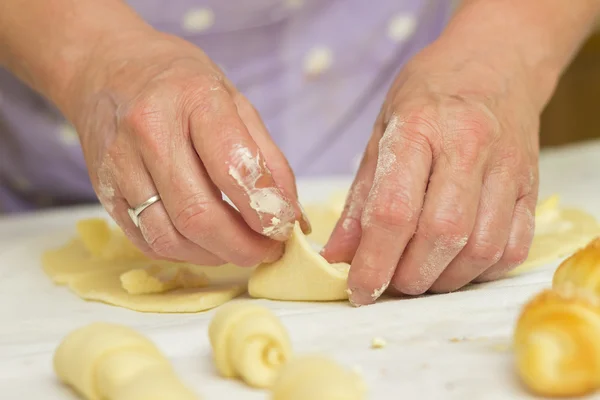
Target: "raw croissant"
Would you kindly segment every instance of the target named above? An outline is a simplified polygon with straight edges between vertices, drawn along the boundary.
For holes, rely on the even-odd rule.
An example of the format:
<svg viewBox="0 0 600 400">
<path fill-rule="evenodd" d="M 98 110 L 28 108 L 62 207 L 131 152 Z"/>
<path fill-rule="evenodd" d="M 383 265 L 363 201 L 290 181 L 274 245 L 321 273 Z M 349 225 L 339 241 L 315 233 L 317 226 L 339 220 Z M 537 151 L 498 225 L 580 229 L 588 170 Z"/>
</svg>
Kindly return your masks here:
<svg viewBox="0 0 600 400">
<path fill-rule="evenodd" d="M 272 388 L 271 400 L 362 400 L 366 398 L 366 386 L 360 376 L 356 373 L 347 369 L 328 358 L 308 355 L 291 359 L 282 369 Z"/>
<path fill-rule="evenodd" d="M 180 382 L 168 361 L 151 341 L 135 331 L 124 326 L 105 323 L 93 323 L 72 332 L 63 340 L 55 352 L 54 361 L 55 372 L 62 381 L 73 388 L 83 397 L 89 400 L 198 400 L 197 396 Z"/>
<path fill-rule="evenodd" d="M 562 263 L 555 272 L 553 279 L 553 287 L 558 288 L 562 286 L 568 285 L 592 291 L 596 296 L 600 296 L 600 237 L 595 239 L 584 248 L 578 251 Z"/>
<path fill-rule="evenodd" d="M 518 320 L 514 336 L 517 369 L 522 380 L 534 393 L 546 396 L 569 396 L 582 395 L 600 388 L 600 304 L 598 299 L 587 292 L 563 286 L 560 290 L 547 290 L 540 293 L 525 306 Z"/>
<path fill-rule="evenodd" d="M 209 325 L 209 337 L 213 351 L 213 355 L 216 366 L 221 375 L 232 378 L 240 377 L 250 386 L 262 388 L 271 387 L 281 368 L 292 355 L 291 343 L 287 332 L 277 317 L 268 309 L 251 303 L 233 302 L 220 307 Z"/>
</svg>

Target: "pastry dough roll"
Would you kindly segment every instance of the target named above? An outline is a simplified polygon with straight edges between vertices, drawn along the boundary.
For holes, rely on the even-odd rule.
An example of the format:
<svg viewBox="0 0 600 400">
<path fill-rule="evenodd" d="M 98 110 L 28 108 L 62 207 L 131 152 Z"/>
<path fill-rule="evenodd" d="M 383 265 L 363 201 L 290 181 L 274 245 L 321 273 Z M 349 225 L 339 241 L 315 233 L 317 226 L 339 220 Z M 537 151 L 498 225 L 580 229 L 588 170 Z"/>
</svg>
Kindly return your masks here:
<svg viewBox="0 0 600 400">
<path fill-rule="evenodd" d="M 272 388 L 272 400 L 299 400 L 316 399 L 339 400 L 363 400 L 366 395 L 366 387 L 359 375 L 343 367 L 332 360 L 321 356 L 302 356 L 291 360 L 282 368 L 279 375 Z"/>
<path fill-rule="evenodd" d="M 209 336 L 216 366 L 221 375 L 232 378 L 240 377 L 248 384 L 255 387 L 267 387 L 271 386 L 281 366 L 287 361 L 291 354 L 291 343 L 287 332 L 275 315 L 267 309 L 256 305 L 245 303 L 229 303 L 219 309 L 209 326 Z"/>
<path fill-rule="evenodd" d="M 564 288 L 559 291 L 547 290 L 539 294 L 525 306 L 518 320 L 514 336 L 517 369 L 523 382 L 536 394 L 547 396 L 572 396 L 585 394 L 600 388 L 600 305 L 597 298 L 589 296 L 585 293 Z"/>
<path fill-rule="evenodd" d="M 555 272 L 553 279 L 553 288 L 559 288 L 562 286 L 569 285 L 592 291 L 595 295 L 600 296 L 600 238 L 596 238 L 583 248 L 561 263 Z"/>
<path fill-rule="evenodd" d="M 114 387 L 110 397 L 105 397 L 110 400 L 198 400 L 198 397 L 184 385 L 182 383 L 171 368 L 167 368 L 163 365 L 156 365 L 143 370 L 143 373 L 139 373 L 132 376 L 126 381 L 122 381 L 119 385 Z"/>
<path fill-rule="evenodd" d="M 162 357 L 158 358 L 154 355 L 145 353 L 141 353 L 137 351 L 139 349 L 131 350 L 127 349 L 120 351 L 113 351 L 103 357 L 96 363 L 95 372 L 95 378 L 98 389 L 102 396 L 102 398 L 115 399 L 124 387 L 128 386 L 140 376 L 145 376 L 148 371 L 160 369 L 166 374 L 172 374 L 172 367 Z"/>
<path fill-rule="evenodd" d="M 72 387 L 78 392 L 91 400 L 103 399 L 96 381 L 96 371 L 101 359 L 112 352 L 123 350 L 129 350 L 158 359 L 164 359 L 159 351 L 152 342 L 133 330 L 123 326 L 105 323 L 94 323 L 71 332 L 57 348 L 54 357 L 54 368 L 58 377 L 64 382 Z"/>
</svg>

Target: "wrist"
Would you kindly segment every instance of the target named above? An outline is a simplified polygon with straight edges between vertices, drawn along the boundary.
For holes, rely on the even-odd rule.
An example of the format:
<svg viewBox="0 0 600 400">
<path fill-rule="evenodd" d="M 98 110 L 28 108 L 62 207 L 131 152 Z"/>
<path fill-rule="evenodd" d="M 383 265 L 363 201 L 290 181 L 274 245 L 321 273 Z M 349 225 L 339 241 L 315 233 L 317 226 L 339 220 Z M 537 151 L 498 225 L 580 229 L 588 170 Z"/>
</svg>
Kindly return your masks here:
<svg viewBox="0 0 600 400">
<path fill-rule="evenodd" d="M 549 100 L 564 69 L 592 27 L 600 10 L 600 2 L 593 0 L 582 0 L 578 2 L 565 2 L 561 0 L 548 0 L 542 5 L 535 1 L 513 0 L 463 0 L 463 3 L 435 46 L 444 51 L 462 53 L 466 64 L 472 62 L 485 64 L 504 78 L 520 82 L 536 108 L 541 111 Z"/>
</svg>

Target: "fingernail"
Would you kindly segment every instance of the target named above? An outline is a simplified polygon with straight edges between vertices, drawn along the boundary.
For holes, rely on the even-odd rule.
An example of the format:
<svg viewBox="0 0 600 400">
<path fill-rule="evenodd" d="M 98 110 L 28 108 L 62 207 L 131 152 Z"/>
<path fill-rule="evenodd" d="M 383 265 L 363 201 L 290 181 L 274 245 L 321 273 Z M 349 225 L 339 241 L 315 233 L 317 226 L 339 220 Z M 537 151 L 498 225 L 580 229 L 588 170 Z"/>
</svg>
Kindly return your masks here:
<svg viewBox="0 0 600 400">
<path fill-rule="evenodd" d="M 364 290 L 358 289 L 349 290 L 350 295 L 349 296 L 349 300 L 350 304 L 356 307 L 367 305 L 374 303 L 374 299 L 372 298 L 370 293 L 365 292 Z"/>
<path fill-rule="evenodd" d="M 299 201 L 297 203 L 299 209 L 301 213 L 301 226 L 302 230 L 305 235 L 309 235 L 312 231 L 312 226 L 306 213 L 303 207 Z"/>
</svg>

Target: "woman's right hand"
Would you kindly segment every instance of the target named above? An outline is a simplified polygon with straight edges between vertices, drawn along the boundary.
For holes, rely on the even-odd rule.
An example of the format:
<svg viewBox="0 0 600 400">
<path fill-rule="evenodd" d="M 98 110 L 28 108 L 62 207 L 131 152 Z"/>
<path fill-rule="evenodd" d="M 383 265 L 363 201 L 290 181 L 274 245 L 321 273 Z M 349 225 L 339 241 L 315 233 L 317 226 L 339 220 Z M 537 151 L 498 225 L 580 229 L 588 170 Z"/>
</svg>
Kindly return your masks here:
<svg viewBox="0 0 600 400">
<path fill-rule="evenodd" d="M 132 33 L 115 41 L 107 40 L 94 48 L 87 64 L 74 79 L 73 92 L 66 109 L 79 134 L 92 183 L 102 204 L 134 243 L 149 256 L 217 266 L 227 261 L 244 267 L 278 259 L 283 251 L 283 241 L 289 237 L 295 221 L 299 220 L 305 232 L 311 230 L 297 198 L 294 176 L 284 156 L 271 139 L 256 110 L 203 51 L 184 40 L 154 31 Z M 130 220 L 128 209 L 139 205 L 158 193 L 162 199 L 141 213 L 139 230 Z M 239 212 L 223 200 L 222 193 L 227 196 Z"/>
</svg>

